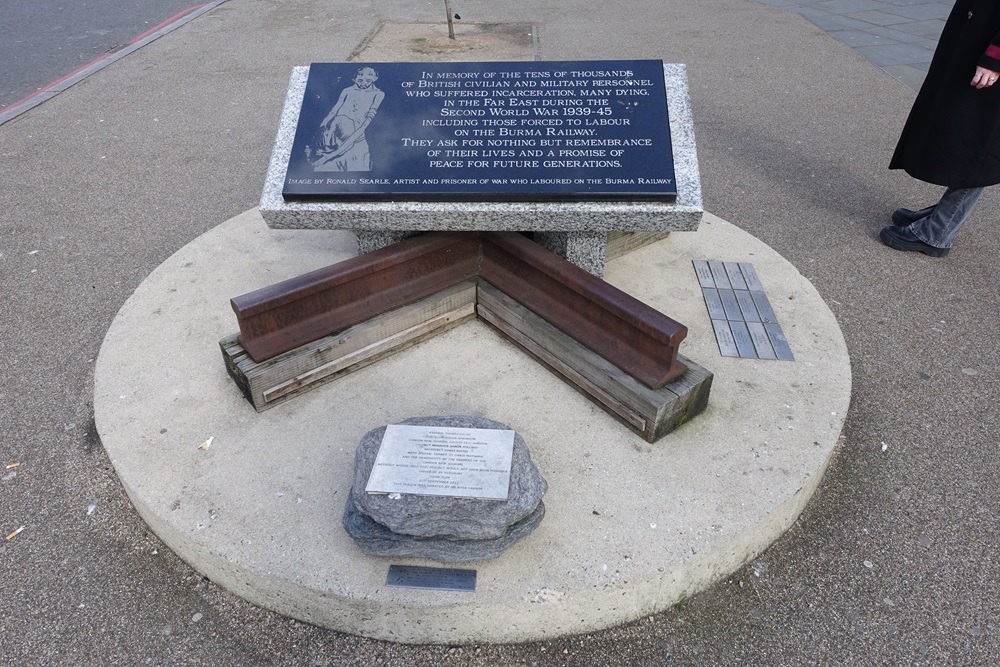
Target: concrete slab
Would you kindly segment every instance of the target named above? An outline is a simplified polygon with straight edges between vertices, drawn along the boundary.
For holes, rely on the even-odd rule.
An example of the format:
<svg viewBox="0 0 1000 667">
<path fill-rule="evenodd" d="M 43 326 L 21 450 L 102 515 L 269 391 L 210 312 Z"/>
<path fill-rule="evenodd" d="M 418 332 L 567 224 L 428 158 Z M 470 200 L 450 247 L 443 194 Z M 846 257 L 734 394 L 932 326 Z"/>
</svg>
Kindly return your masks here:
<svg viewBox="0 0 1000 667">
<path fill-rule="evenodd" d="M 203 575 L 252 602 L 314 624 L 393 641 L 429 643 L 517 642 L 583 632 L 619 624 L 667 607 L 725 576 L 760 552 L 793 522 L 817 486 L 836 446 L 850 399 L 851 373 L 845 344 L 834 318 L 810 283 L 790 264 L 757 239 L 708 213 L 699 232 L 667 238 L 608 263 L 607 280 L 688 325 L 690 332 L 682 352 L 717 373 L 707 411 L 654 446 L 647 444 L 481 323 L 469 323 L 263 414 L 257 414 L 226 375 L 216 342 L 237 328 L 228 298 L 353 255 L 357 247 L 350 232 L 269 230 L 253 209 L 196 238 L 156 269 L 121 309 L 105 339 L 95 373 L 95 417 L 99 436 L 135 507 L 160 538 Z M 350 486 L 355 444 L 368 429 L 410 417 L 451 414 L 481 416 L 508 423 L 523 436 L 549 485 L 546 519 L 534 533 L 496 560 L 478 564 L 478 587 L 475 593 L 435 592 L 385 587 L 389 563 L 432 563 L 364 557 L 340 526 L 341 511 Z M 795 363 L 720 358 L 690 262 L 695 258 L 754 262 L 797 358 Z"/>
</svg>

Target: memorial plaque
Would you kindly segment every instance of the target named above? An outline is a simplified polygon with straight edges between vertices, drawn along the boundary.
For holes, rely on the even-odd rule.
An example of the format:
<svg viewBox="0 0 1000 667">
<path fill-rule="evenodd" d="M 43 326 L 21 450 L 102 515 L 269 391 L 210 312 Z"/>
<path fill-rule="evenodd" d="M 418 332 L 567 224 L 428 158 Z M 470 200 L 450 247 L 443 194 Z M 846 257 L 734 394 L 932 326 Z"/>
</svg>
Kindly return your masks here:
<svg viewBox="0 0 1000 667">
<path fill-rule="evenodd" d="M 698 278 L 699 284 L 702 288 L 715 288 L 716 284 L 712 274 L 711 269 L 706 261 L 694 260 L 693 263 L 697 278 Z"/>
<path fill-rule="evenodd" d="M 764 291 L 751 291 L 751 295 L 757 308 L 760 317 L 762 322 L 777 323 L 777 318 L 770 304 L 769 300 Z"/>
<path fill-rule="evenodd" d="M 406 425 L 388 425 L 366 487 L 366 493 L 397 493 L 497 500 L 507 500 L 515 433 L 511 430 L 460 428 Z"/>
<path fill-rule="evenodd" d="M 702 292 L 711 319 L 718 319 L 722 320 L 726 319 L 726 313 L 717 289 L 712 289 L 704 288 Z"/>
<path fill-rule="evenodd" d="M 713 318 L 712 323 L 720 350 L 721 355 L 725 357 L 740 357 L 737 345 L 729 326 L 729 322 L 725 320 L 714 320 Z"/>
<path fill-rule="evenodd" d="M 749 323 L 746 325 L 756 350 L 756 356 L 761 359 L 777 359 L 775 353 L 763 324 L 758 323 Z"/>
<path fill-rule="evenodd" d="M 726 315 L 727 320 L 742 321 L 743 317 L 735 292 L 731 289 L 720 289 L 718 290 Z"/>
<path fill-rule="evenodd" d="M 756 350 L 750 333 L 748 329 L 747 324 L 741 321 L 730 321 L 729 323 L 735 343 L 739 352 L 739 356 L 743 358 L 757 358 Z"/>
<path fill-rule="evenodd" d="M 724 267 L 727 275 L 734 290 L 747 290 L 748 288 L 740 267 L 737 263 L 729 262 L 725 262 Z"/>
<path fill-rule="evenodd" d="M 760 322 L 761 320 L 750 292 L 746 290 L 736 290 L 735 295 L 739 305 L 744 321 L 749 322 Z"/>
<path fill-rule="evenodd" d="M 721 289 L 732 289 L 732 284 L 730 283 L 727 271 L 723 262 L 715 261 L 709 261 L 708 264 L 717 287 Z"/>
<path fill-rule="evenodd" d="M 461 591 L 475 591 L 477 574 L 476 570 L 415 566 L 390 565 L 387 577 L 386 586 L 397 587 Z"/>
<path fill-rule="evenodd" d="M 763 287 L 756 272 L 754 266 L 750 263 L 742 262 L 737 264 L 747 284 L 747 290 L 763 292 Z"/>
<path fill-rule="evenodd" d="M 777 359 L 789 361 L 794 361 L 794 356 L 781 327 L 775 323 L 765 323 L 764 327 L 769 339 L 773 346 Z"/>
<path fill-rule="evenodd" d="M 694 260 L 693 264 L 722 356 L 733 357 L 794 361 L 794 356 L 767 297 L 755 269 L 751 263 Z M 719 289 L 713 289 L 709 285 L 716 285 Z"/>
<path fill-rule="evenodd" d="M 662 60 L 627 61 L 499 62 L 489 63 L 317 63 L 311 65 L 282 194 L 286 200 L 453 201 L 674 201 L 677 195 Z"/>
</svg>

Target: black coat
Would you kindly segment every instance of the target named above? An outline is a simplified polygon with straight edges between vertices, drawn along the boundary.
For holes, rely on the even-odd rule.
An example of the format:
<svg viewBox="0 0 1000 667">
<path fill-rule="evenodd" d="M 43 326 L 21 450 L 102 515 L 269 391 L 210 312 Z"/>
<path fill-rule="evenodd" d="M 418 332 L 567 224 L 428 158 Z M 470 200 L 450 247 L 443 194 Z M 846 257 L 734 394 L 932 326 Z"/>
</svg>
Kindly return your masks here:
<svg viewBox="0 0 1000 667">
<path fill-rule="evenodd" d="M 933 184 L 952 187 L 978 187 L 1000 183 L 1000 83 L 980 90 L 970 85 L 978 65 L 1000 72 L 1000 0 L 958 0 L 945 26 L 926 78 L 915 101 L 890 164 L 890 169 L 903 169 L 913 177 Z"/>
</svg>

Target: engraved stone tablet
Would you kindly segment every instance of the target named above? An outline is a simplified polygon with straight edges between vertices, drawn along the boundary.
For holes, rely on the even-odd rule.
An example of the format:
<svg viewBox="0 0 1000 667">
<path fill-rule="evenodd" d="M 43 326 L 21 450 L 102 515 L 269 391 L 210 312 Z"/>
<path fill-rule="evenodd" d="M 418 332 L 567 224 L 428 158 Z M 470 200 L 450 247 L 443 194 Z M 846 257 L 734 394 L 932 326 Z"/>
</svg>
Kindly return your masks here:
<svg viewBox="0 0 1000 667">
<path fill-rule="evenodd" d="M 508 430 L 457 428 L 409 425 L 388 425 L 365 491 L 369 493 L 399 493 L 499 500 L 507 500 L 515 431 Z"/>
<path fill-rule="evenodd" d="M 636 60 L 631 61 L 355 63 L 316 63 L 311 66 L 282 193 L 286 200 L 457 201 L 675 201 L 677 193 L 662 61 Z"/>
</svg>

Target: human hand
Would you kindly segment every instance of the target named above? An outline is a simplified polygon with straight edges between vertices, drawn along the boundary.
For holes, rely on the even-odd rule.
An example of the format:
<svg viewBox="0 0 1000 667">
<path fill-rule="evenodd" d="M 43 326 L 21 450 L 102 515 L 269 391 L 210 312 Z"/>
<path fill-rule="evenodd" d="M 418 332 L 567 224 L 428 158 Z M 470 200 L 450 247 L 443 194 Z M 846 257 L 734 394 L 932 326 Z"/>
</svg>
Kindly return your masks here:
<svg viewBox="0 0 1000 667">
<path fill-rule="evenodd" d="M 977 65 L 975 76 L 970 84 L 978 89 L 980 89 L 993 86 L 1000 77 L 1000 73 Z"/>
</svg>

